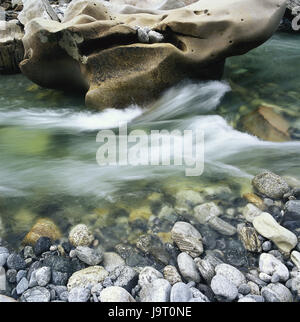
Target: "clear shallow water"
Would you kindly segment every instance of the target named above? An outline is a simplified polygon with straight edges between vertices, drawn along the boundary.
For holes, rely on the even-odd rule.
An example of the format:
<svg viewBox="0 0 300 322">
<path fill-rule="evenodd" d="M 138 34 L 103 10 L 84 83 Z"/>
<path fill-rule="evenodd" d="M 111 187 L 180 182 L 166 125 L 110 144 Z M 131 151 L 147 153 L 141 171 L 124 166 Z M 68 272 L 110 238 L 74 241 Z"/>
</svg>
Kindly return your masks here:
<svg viewBox="0 0 300 322">
<path fill-rule="evenodd" d="M 278 34 L 263 46 L 243 56 L 228 59 L 223 81 L 193 83 L 186 81 L 164 93 L 161 98 L 148 107 L 131 106 L 124 110 L 109 109 L 101 112 L 90 111 L 85 108 L 83 99 L 79 97 L 69 97 L 60 92 L 39 88 L 21 75 L 0 76 L 0 213 L 5 231 L 5 238 L 17 245 L 38 217 L 52 217 L 63 231 L 67 231 L 70 225 L 84 221 L 104 209 L 112 213 L 124 208 L 129 213 L 135 208 L 149 206 L 152 202 L 147 198 L 154 192 L 162 193 L 166 199 L 180 188 L 190 188 L 198 191 L 213 190 L 229 187 L 237 196 L 250 189 L 251 177 L 263 169 L 270 169 L 280 174 L 291 175 L 300 179 L 300 141 L 280 143 L 266 142 L 233 128 L 240 116 L 256 108 L 262 101 L 279 106 L 277 110 L 290 122 L 291 126 L 300 128 L 300 81 L 299 36 L 283 34 Z M 96 140 L 97 132 L 102 129 L 113 129 L 116 133 L 119 123 L 129 122 L 129 131 L 134 129 L 151 130 L 178 130 L 201 129 L 205 134 L 205 168 L 202 177 L 185 177 L 184 167 L 122 166 L 111 166 L 99 167 L 96 161 L 96 152 L 100 145 Z"/>
</svg>

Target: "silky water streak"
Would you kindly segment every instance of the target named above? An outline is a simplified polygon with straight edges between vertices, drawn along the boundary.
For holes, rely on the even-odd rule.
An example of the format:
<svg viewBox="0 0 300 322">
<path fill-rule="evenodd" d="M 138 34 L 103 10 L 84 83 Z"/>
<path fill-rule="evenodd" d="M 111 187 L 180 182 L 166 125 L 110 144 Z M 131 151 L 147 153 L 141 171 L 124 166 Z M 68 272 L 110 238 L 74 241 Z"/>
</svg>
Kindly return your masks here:
<svg viewBox="0 0 300 322">
<path fill-rule="evenodd" d="M 171 131 L 166 129 L 158 130 L 152 130 L 148 133 L 144 130 L 138 129 L 132 130 L 129 134 L 127 124 L 123 124 L 119 126 L 119 133 L 117 134 L 112 130 L 103 130 L 99 131 L 96 138 L 96 142 L 102 143 L 96 154 L 96 159 L 99 166 L 177 166 L 181 166 L 185 167 L 185 176 L 200 176 L 204 170 L 204 133 L 201 129 L 185 130 L 182 131 L 175 129 Z"/>
</svg>

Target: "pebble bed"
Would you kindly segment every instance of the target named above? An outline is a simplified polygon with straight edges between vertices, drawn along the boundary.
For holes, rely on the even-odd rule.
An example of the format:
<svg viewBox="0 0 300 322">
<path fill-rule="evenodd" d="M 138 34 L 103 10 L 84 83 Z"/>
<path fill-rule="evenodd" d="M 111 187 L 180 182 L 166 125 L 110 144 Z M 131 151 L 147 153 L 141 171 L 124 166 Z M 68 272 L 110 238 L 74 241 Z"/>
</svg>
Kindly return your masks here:
<svg viewBox="0 0 300 322">
<path fill-rule="evenodd" d="M 135 246 L 123 243 L 114 246 L 114 251 L 105 252 L 91 229 L 84 224 L 75 225 L 70 231 L 67 239 L 61 238 L 55 240 L 55 224 L 46 221 L 38 222 L 24 239 L 24 244 L 19 252 L 14 251 L 2 239 L 0 245 L 0 302 L 14 301 L 27 302 L 229 302 L 300 302 L 300 193 L 299 182 L 294 178 L 285 179 L 271 172 L 265 172 L 256 176 L 252 182 L 254 192 L 245 194 L 237 203 L 244 205 L 235 207 L 226 207 L 220 202 L 205 200 L 200 193 L 190 190 L 182 190 L 176 194 L 173 204 L 161 206 L 158 215 L 152 221 L 151 233 L 140 236 Z M 155 233 L 156 227 L 169 224 L 170 230 L 171 242 L 162 242 Z"/>
</svg>

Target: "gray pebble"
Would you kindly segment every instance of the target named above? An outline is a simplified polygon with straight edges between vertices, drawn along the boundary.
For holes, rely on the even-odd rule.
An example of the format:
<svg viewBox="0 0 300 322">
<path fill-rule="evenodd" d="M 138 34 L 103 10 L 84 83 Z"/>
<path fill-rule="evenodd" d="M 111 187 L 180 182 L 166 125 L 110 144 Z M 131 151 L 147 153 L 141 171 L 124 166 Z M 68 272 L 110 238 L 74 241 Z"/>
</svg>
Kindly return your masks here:
<svg viewBox="0 0 300 322">
<path fill-rule="evenodd" d="M 93 249 L 86 246 L 78 246 L 77 248 L 76 246 L 75 253 L 76 255 L 80 260 L 88 265 L 93 266 L 98 265 L 103 259 L 103 252 L 99 249 Z"/>
<path fill-rule="evenodd" d="M 221 300 L 225 300 L 230 301 L 235 300 L 238 294 L 238 290 L 236 286 L 226 278 L 224 276 L 216 274 L 218 275 L 214 276 L 211 282 L 211 286 L 212 290 L 216 296 L 221 297 Z"/>
<path fill-rule="evenodd" d="M 18 272 L 16 278 L 16 282 L 19 283 L 22 278 L 25 277 L 26 277 L 27 273 L 27 271 L 25 270 L 21 270 L 19 271 Z"/>
<path fill-rule="evenodd" d="M 24 292 L 22 296 L 25 302 L 50 302 L 50 297 L 51 299 L 50 293 L 46 288 L 38 286 L 31 288 Z"/>
<path fill-rule="evenodd" d="M 243 295 L 248 295 L 251 291 L 251 289 L 249 285 L 244 283 L 242 284 L 238 287 L 238 292 Z"/>
<path fill-rule="evenodd" d="M 71 302 L 88 302 L 91 293 L 90 289 L 82 287 L 75 287 L 71 289 L 68 296 L 68 301 Z"/>
<path fill-rule="evenodd" d="M 8 270 L 7 270 L 6 274 L 7 280 L 11 283 L 16 283 L 16 281 L 17 271 L 14 269 L 10 269 Z"/>
<path fill-rule="evenodd" d="M 44 286 L 45 286 L 50 282 L 51 278 L 51 268 L 46 266 L 44 267 L 40 267 L 42 268 L 37 269 L 35 274 L 36 280 L 38 285 L 43 287 Z"/>
<path fill-rule="evenodd" d="M 15 253 L 10 255 L 9 255 L 7 259 L 7 264 L 8 268 L 18 270 L 16 271 L 21 270 L 26 268 L 26 263 L 22 257 L 20 256 L 22 255 L 16 254 Z"/>
<path fill-rule="evenodd" d="M 272 248 L 272 243 L 270 241 L 266 241 L 262 244 L 262 248 L 264 252 L 267 252 L 271 250 Z"/>
<path fill-rule="evenodd" d="M 29 285 L 28 280 L 24 277 L 23 277 L 18 284 L 16 288 L 16 291 L 18 295 L 22 294 L 28 289 Z"/>
<path fill-rule="evenodd" d="M 193 296 L 192 292 L 189 286 L 181 282 L 174 284 L 171 290 L 170 299 L 171 302 L 187 302 L 191 300 Z"/>
</svg>

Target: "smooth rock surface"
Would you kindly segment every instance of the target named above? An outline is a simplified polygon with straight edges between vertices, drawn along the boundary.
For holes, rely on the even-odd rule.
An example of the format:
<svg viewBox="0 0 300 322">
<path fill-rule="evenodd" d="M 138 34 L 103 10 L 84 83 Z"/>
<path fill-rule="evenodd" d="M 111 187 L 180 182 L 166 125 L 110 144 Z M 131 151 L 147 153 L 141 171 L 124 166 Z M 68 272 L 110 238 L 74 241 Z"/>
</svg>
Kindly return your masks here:
<svg viewBox="0 0 300 322">
<path fill-rule="evenodd" d="M 170 302 L 188 302 L 192 299 L 193 295 L 191 290 L 185 283 L 179 282 L 172 286 L 170 297 Z"/>
<path fill-rule="evenodd" d="M 193 281 L 197 283 L 200 282 L 200 275 L 198 271 L 197 267 L 192 257 L 191 257 L 186 253 L 180 253 L 177 258 L 177 261 L 180 273 L 187 282 Z"/>
<path fill-rule="evenodd" d="M 260 255 L 259 262 L 259 267 L 260 271 L 271 276 L 275 274 L 277 274 L 279 278 L 280 281 L 285 282 L 289 279 L 289 273 L 288 269 L 282 262 L 272 255 L 270 254 L 264 253 Z"/>
<path fill-rule="evenodd" d="M 214 276 L 211 282 L 211 288 L 215 295 L 220 297 L 226 301 L 233 301 L 231 300 L 237 299 L 236 298 L 238 294 L 238 290 L 236 286 L 226 278 L 224 276 L 217 274 L 218 275 Z"/>
<path fill-rule="evenodd" d="M 116 286 L 110 286 L 112 287 L 105 288 L 100 294 L 100 301 L 103 302 L 136 302 L 134 298 L 124 289 L 120 287 Z"/>
<path fill-rule="evenodd" d="M 272 283 L 267 286 L 262 288 L 261 293 L 264 298 L 266 302 L 291 302 L 293 301 L 293 297 L 291 293 L 287 287 L 280 283 L 272 284 Z"/>
<path fill-rule="evenodd" d="M 225 58 L 234 55 L 243 54 L 263 43 L 275 32 L 285 11 L 285 0 L 234 0 L 218 1 L 204 0 L 196 2 L 187 7 L 165 10 L 148 9 L 144 12 L 131 6 L 120 13 L 118 5 L 116 10 L 103 1 L 86 1 L 73 2 L 68 6 L 62 23 L 41 18 L 34 19 L 26 24 L 26 31 L 23 41 L 25 49 L 25 59 L 19 64 L 23 74 L 41 86 L 50 88 L 79 90 L 86 92 L 85 100 L 87 106 L 96 108 L 117 107 L 125 107 L 134 102 L 138 104 L 151 101 L 165 89 L 185 78 L 218 79 L 222 76 Z M 151 29 L 163 35 L 165 40 L 156 44 L 141 43 L 135 26 Z M 88 45 L 94 40 L 101 44 L 105 39 L 116 39 L 116 45 L 103 49 Z M 54 34 L 58 36 L 55 41 L 48 41 Z M 221 29 L 222 33 L 212 31 Z M 171 37 L 165 37 L 169 32 Z"/>
<path fill-rule="evenodd" d="M 169 302 L 170 298 L 171 286 L 169 282 L 167 280 L 163 279 L 156 279 L 151 283 L 143 287 L 142 288 L 140 292 L 140 298 L 142 302 Z"/>
<path fill-rule="evenodd" d="M 244 275 L 239 270 L 232 266 L 227 264 L 221 264 L 215 267 L 215 271 L 217 275 L 221 275 L 224 277 L 236 286 L 237 288 L 242 284 L 246 283 L 246 279 Z"/>
<path fill-rule="evenodd" d="M 292 249 L 296 247 L 298 241 L 296 235 L 294 234 L 277 223 L 275 219 L 268 213 L 264 212 L 253 220 L 253 225 L 257 232 L 266 238 L 274 242 L 274 243 L 282 252 L 286 253 L 290 253 Z"/>
</svg>

